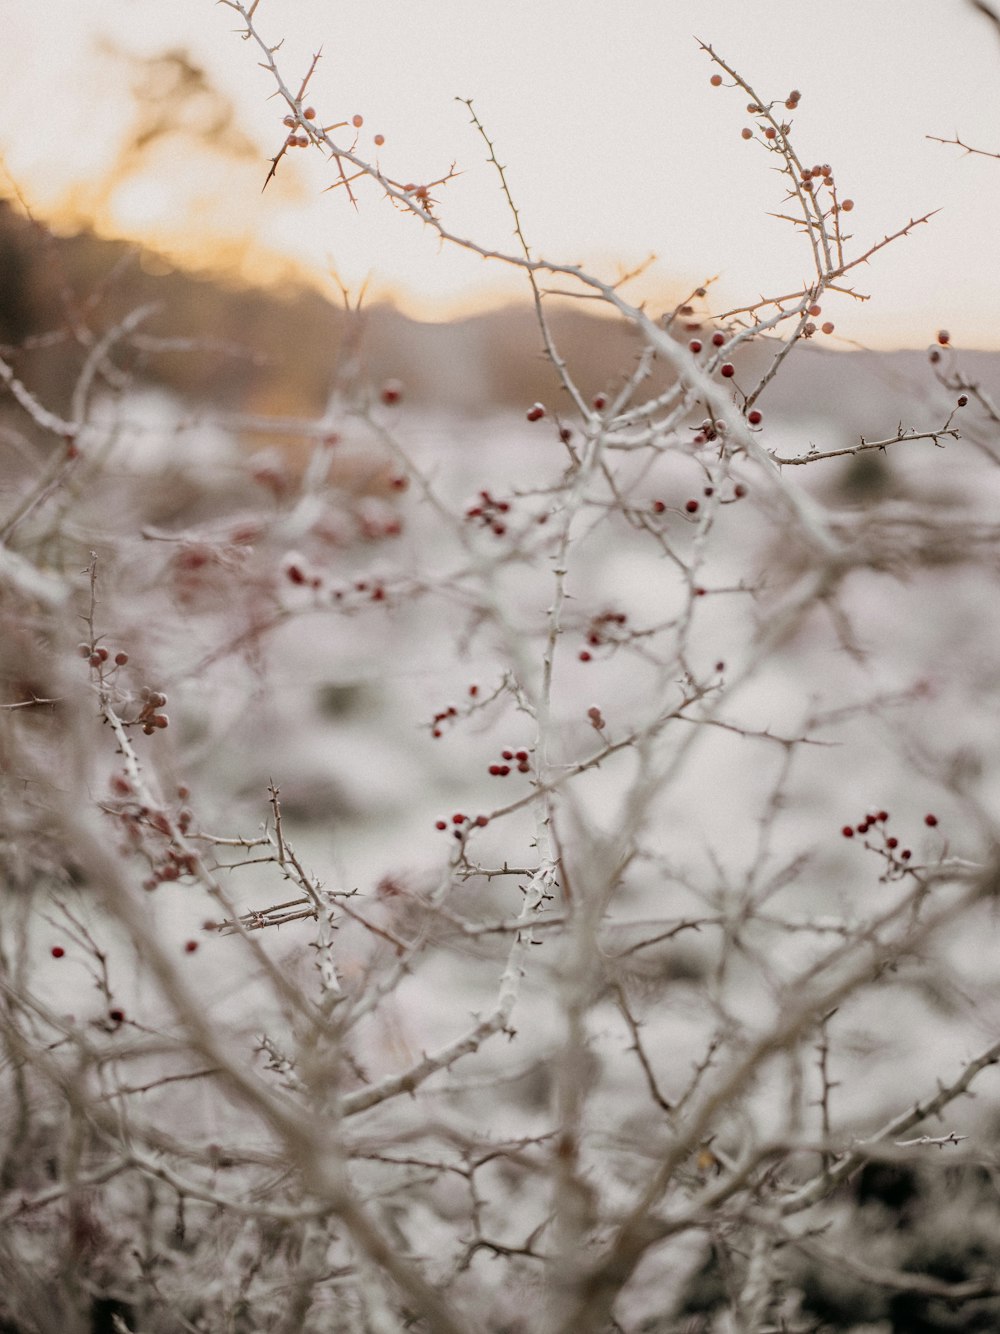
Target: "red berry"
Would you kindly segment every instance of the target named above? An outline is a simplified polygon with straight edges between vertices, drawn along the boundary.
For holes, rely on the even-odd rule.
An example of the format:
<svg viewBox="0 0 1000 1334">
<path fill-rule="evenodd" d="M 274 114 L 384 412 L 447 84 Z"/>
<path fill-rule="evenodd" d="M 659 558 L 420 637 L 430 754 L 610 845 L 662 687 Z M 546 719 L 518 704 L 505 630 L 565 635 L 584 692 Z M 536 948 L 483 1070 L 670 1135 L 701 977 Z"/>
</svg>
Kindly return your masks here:
<svg viewBox="0 0 1000 1334">
<path fill-rule="evenodd" d="M 661 500 L 655 500 L 652 504 L 652 508 L 655 514 L 656 513 L 660 514 L 666 511 L 666 504 Z"/>
<path fill-rule="evenodd" d="M 878 822 L 883 823 L 887 821 L 889 817 L 889 813 L 885 809 L 878 811 L 876 818 Z"/>
<path fill-rule="evenodd" d="M 581 650 L 578 655 L 579 662 L 589 662 L 592 660 L 592 656 L 590 652 L 586 650 Z"/>
<path fill-rule="evenodd" d="M 400 381 L 393 379 L 385 382 L 381 391 L 381 399 L 383 404 L 391 406 L 396 404 L 400 401 L 402 394 L 402 385 Z"/>
<path fill-rule="evenodd" d="M 735 373 L 735 368 L 733 364 L 727 362 L 722 365 L 720 369 L 721 375 L 725 378 L 732 378 Z"/>
<path fill-rule="evenodd" d="M 360 128 L 363 124 L 363 117 L 359 114 L 355 114 L 352 118 L 351 124 L 356 128 Z"/>
<path fill-rule="evenodd" d="M 526 413 L 527 421 L 534 422 L 543 418 L 546 414 L 546 408 L 540 403 L 536 402 Z"/>
<path fill-rule="evenodd" d="M 720 74 L 716 73 L 711 76 L 710 83 L 713 87 L 718 87 L 722 85 L 723 80 Z"/>
<path fill-rule="evenodd" d="M 125 1021 L 125 1012 L 119 1008 L 113 1008 L 108 1011 L 108 1017 L 114 1024 L 119 1024 Z"/>
<path fill-rule="evenodd" d="M 753 409 L 748 414 L 747 420 L 750 425 L 758 425 L 762 420 L 762 414 L 758 409 Z"/>
<path fill-rule="evenodd" d="M 52 957 L 56 959 L 60 959 L 64 957 L 65 951 L 63 947 L 58 945 L 52 947 L 50 952 Z"/>
<path fill-rule="evenodd" d="M 910 860 L 912 856 L 912 852 L 908 849 L 904 849 L 900 854 L 901 860 L 906 861 Z"/>
<path fill-rule="evenodd" d="M 686 512 L 693 514 L 697 512 L 699 508 L 699 501 L 690 498 L 685 505 Z"/>
<path fill-rule="evenodd" d="M 694 339 L 689 342 L 689 351 L 694 354 L 698 354 L 702 351 L 703 345 L 701 341 L 697 339 Z"/>
<path fill-rule="evenodd" d="M 822 312 L 821 306 L 817 304 L 813 304 L 808 309 L 809 316 L 818 317 Z"/>
<path fill-rule="evenodd" d="M 737 498 L 743 498 L 747 493 L 747 487 L 741 483 L 734 486 L 734 496 Z"/>
<path fill-rule="evenodd" d="M 308 120 L 312 120 L 316 118 L 316 111 L 314 107 L 310 106 L 305 108 L 303 115 L 304 119 Z"/>
<path fill-rule="evenodd" d="M 454 824 L 459 825 L 466 822 L 467 817 L 461 813 L 455 813 L 452 817 L 452 821 Z"/>
<path fill-rule="evenodd" d="M 716 331 L 712 337 L 712 344 L 717 347 L 721 347 L 726 341 L 726 336 L 720 331 Z"/>
<path fill-rule="evenodd" d="M 891 836 L 886 839 L 886 844 L 889 849 L 895 849 L 898 845 L 898 840 L 895 836 Z"/>
<path fill-rule="evenodd" d="M 767 127 L 764 132 L 765 136 L 768 140 L 772 140 L 776 139 L 777 135 L 776 130 L 772 127 Z"/>
<path fill-rule="evenodd" d="M 468 696 L 475 698 L 479 692 L 479 688 L 477 684 L 471 684 L 468 688 Z"/>
<path fill-rule="evenodd" d="M 385 142 L 385 137 L 381 134 L 375 134 L 373 141 L 376 146 L 382 146 Z"/>
<path fill-rule="evenodd" d="M 828 335 L 833 333 L 835 327 L 833 322 L 827 321 L 821 327 L 823 333 Z"/>
<path fill-rule="evenodd" d="M 473 823 L 479 828 L 486 827 L 489 823 L 489 818 L 483 814 L 479 814 L 475 819 Z"/>
<path fill-rule="evenodd" d="M 597 411 L 603 410 L 607 405 L 608 400 L 606 394 L 600 393 L 593 398 L 593 408 Z"/>
<path fill-rule="evenodd" d="M 196 952 L 199 946 L 197 940 L 189 940 L 185 942 L 184 951 L 189 954 Z"/>
<path fill-rule="evenodd" d="M 745 140 L 752 139 L 753 135 L 752 130 L 748 127 L 744 127 L 741 132 L 741 137 Z"/>
<path fill-rule="evenodd" d="M 502 753 L 502 759 L 507 761 L 514 759 L 514 752 L 506 748 Z"/>
<path fill-rule="evenodd" d="M 928 813 L 924 818 L 925 825 L 929 827 L 935 827 L 938 823 L 938 818 L 933 813 Z"/>
<path fill-rule="evenodd" d="M 849 825 L 842 826 L 841 834 L 846 838 L 854 838 L 854 831 L 853 827 Z"/>
<path fill-rule="evenodd" d="M 938 330 L 937 339 L 938 343 L 943 346 L 947 346 L 950 342 L 950 333 L 946 330 Z"/>
<path fill-rule="evenodd" d="M 435 828 L 438 830 L 443 831 L 447 829 L 447 823 L 443 820 L 439 820 L 435 822 Z"/>
<path fill-rule="evenodd" d="M 853 210 L 854 206 L 854 201 L 850 199 L 845 199 L 840 205 L 841 210 L 845 212 L 849 212 Z"/>
<path fill-rule="evenodd" d="M 128 654 L 124 652 L 120 652 L 116 654 L 114 661 L 116 665 L 123 666 L 127 664 L 128 660 Z"/>
</svg>

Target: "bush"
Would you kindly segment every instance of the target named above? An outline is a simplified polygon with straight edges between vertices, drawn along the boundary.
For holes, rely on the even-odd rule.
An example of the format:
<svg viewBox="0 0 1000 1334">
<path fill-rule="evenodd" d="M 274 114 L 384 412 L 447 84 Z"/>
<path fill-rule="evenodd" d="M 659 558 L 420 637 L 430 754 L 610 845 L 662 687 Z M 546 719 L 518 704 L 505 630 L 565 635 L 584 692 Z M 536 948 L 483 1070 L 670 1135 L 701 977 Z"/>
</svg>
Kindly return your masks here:
<svg viewBox="0 0 1000 1334">
<path fill-rule="evenodd" d="M 69 408 L 44 402 L 6 349 L 0 564 L 3 1129 L 0 1144 L 0 1314 L 10 1330 L 636 1331 L 829 1328 L 986 1329 L 997 1322 L 992 1099 L 971 1110 L 965 1097 L 1000 1056 L 993 1018 L 996 845 L 992 619 L 996 409 L 940 333 L 930 361 L 935 392 L 897 432 L 816 450 L 766 406 L 773 381 L 803 366 L 828 329 L 822 301 L 880 249 L 847 233 L 851 205 L 827 165 L 803 166 L 788 123 L 798 95 L 766 100 L 710 47 L 713 76 L 751 107 L 743 135 L 783 174 L 783 203 L 815 266 L 801 290 L 719 313 L 707 285 L 656 317 L 599 277 L 520 252 L 498 258 L 524 272 L 562 397 L 474 427 L 409 412 L 404 383 L 344 381 L 319 420 L 197 416 L 141 380 L 141 360 L 178 349 L 143 332 L 144 307 L 97 334 L 80 334 Z M 290 89 L 244 0 L 227 0 L 282 93 L 286 152 L 324 149 L 344 195 L 374 186 L 449 244 L 446 173 L 429 185 L 393 180 L 368 161 Z M 635 362 L 584 388 L 550 332 L 548 283 L 601 303 L 636 334 Z M 291 438 L 308 446 L 303 467 L 279 447 Z"/>
</svg>

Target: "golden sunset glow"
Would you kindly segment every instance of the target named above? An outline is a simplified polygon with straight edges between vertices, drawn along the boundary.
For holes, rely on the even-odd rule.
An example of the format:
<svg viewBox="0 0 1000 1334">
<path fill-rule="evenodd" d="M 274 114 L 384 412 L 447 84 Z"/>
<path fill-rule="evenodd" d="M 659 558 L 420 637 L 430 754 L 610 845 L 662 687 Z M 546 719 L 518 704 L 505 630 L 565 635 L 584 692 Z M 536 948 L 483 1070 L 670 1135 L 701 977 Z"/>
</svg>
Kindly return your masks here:
<svg viewBox="0 0 1000 1334">
<path fill-rule="evenodd" d="M 499 184 L 459 97 L 471 97 L 502 158 L 534 253 L 615 276 L 657 255 L 631 295 L 667 303 L 716 273 L 719 308 L 794 287 L 809 276 L 809 253 L 781 220 L 782 187 L 761 144 L 740 139 L 748 119 L 742 90 L 710 87 L 711 65 L 692 34 L 716 47 L 767 98 L 802 89 L 792 134 L 802 156 L 832 161 L 840 190 L 857 200 L 852 219 L 859 251 L 928 211 L 941 211 L 861 272 L 858 290 L 872 301 L 827 296 L 838 336 L 873 346 L 922 345 L 944 324 L 963 346 L 994 346 L 1000 279 L 993 238 L 1000 205 L 1000 163 L 928 139 L 934 135 L 997 151 L 995 120 L 983 92 L 1000 75 L 1000 45 L 991 26 L 963 0 L 910 0 L 904 11 L 888 0 L 841 0 L 834 31 L 817 32 L 813 6 L 745 0 L 715 5 L 637 0 L 616 16 L 592 0 L 540 7 L 516 0 L 499 13 L 442 0 L 428 13 L 378 0 L 355 12 L 310 0 L 262 0 L 256 14 L 292 84 L 324 47 L 310 90 L 325 124 L 363 113 L 357 144 L 397 180 L 435 180 L 455 163 L 459 175 L 435 193 L 450 228 L 503 250 L 516 250 Z M 282 143 L 281 106 L 231 12 L 206 0 L 99 0 L 86 6 L 53 0 L 12 13 L 0 102 L 6 193 L 17 187 L 32 208 L 64 229 L 91 224 L 102 234 L 140 240 L 176 263 L 258 283 L 302 277 L 332 291 L 331 269 L 350 287 L 393 299 L 412 315 L 437 320 L 523 295 L 521 276 L 450 247 L 361 182 L 355 209 L 318 152 L 288 153 L 263 193 L 268 160 Z"/>
</svg>

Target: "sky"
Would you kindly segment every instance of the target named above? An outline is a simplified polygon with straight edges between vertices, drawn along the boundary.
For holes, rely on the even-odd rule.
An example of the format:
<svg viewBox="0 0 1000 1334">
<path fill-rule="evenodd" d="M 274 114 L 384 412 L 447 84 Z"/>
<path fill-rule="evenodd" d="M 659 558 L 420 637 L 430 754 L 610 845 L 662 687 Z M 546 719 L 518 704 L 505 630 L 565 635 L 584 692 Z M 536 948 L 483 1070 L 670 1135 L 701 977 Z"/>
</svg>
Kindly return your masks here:
<svg viewBox="0 0 1000 1334">
<path fill-rule="evenodd" d="M 616 278 L 655 254 L 656 260 L 625 292 L 665 307 L 711 276 L 716 310 L 795 288 L 811 276 L 804 240 L 778 218 L 785 191 L 763 146 L 740 138 L 750 119 L 742 90 L 709 85 L 713 67 L 696 39 L 709 43 L 767 100 L 801 90 L 791 135 L 803 161 L 831 163 L 841 197 L 856 201 L 849 220 L 860 251 L 924 213 L 941 210 L 857 273 L 856 286 L 870 301 L 828 293 L 823 316 L 836 324 L 830 346 L 925 347 L 944 326 L 960 347 L 1000 346 L 1000 161 L 929 140 L 932 135 L 1000 153 L 1000 34 L 967 0 L 840 0 L 833 6 L 789 0 L 504 0 L 493 5 L 457 0 L 260 0 L 255 17 L 291 85 L 323 49 L 309 92 L 324 125 L 363 115 L 357 143 L 400 182 L 434 181 L 455 165 L 458 175 L 434 195 L 450 228 L 502 249 L 513 249 L 511 218 L 462 98 L 470 98 L 497 148 L 534 254 Z M 91 218 L 103 233 L 141 239 L 177 261 L 265 280 L 294 264 L 335 295 L 338 284 L 394 299 L 417 318 L 440 319 L 526 295 L 523 276 L 447 246 L 363 182 L 354 209 L 318 152 L 292 152 L 262 194 L 267 164 L 285 134 L 272 83 L 230 9 L 211 0 L 52 0 L 39 5 L 0 0 L 7 35 L 0 56 L 0 193 L 17 189 L 34 211 L 66 228 Z M 204 72 L 205 90 L 181 103 L 151 99 L 159 85 L 149 60 L 180 49 Z M 124 152 L 139 126 L 149 138 L 143 153 Z"/>
</svg>

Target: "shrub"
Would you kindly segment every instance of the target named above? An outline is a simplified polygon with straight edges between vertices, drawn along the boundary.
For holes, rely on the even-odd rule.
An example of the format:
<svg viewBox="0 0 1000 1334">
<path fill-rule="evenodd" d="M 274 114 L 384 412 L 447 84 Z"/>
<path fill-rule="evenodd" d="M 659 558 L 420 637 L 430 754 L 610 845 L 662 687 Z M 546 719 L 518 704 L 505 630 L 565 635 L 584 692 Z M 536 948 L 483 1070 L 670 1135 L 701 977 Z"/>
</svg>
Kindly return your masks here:
<svg viewBox="0 0 1000 1334">
<path fill-rule="evenodd" d="M 143 309 L 81 343 L 70 407 L 54 410 L 20 377 L 14 348 L 0 362 L 7 392 L 0 546 L 3 828 L 0 1312 L 8 1328 L 518 1331 L 816 1328 L 814 1320 L 980 1329 L 996 1321 L 995 1197 L 989 1113 L 973 1118 L 963 1098 L 1000 1053 L 989 1019 L 994 970 L 978 942 L 995 931 L 996 825 L 989 812 L 994 630 L 979 614 L 991 580 L 994 409 L 941 333 L 933 362 L 942 401 L 890 435 L 820 450 L 793 440 L 767 408 L 768 388 L 834 326 L 813 322 L 884 244 L 855 243 L 830 165 L 803 166 L 787 116 L 800 94 L 767 101 L 709 46 L 712 80 L 749 100 L 750 141 L 782 175 L 783 209 L 807 243 L 813 271 L 801 290 L 716 311 L 708 284 L 655 316 L 598 276 L 532 256 L 496 155 L 470 104 L 516 224 L 521 250 L 496 258 L 523 271 L 562 393 L 446 447 L 410 417 L 403 383 L 345 384 L 318 421 L 190 420 L 125 373 L 137 351 L 156 357 Z M 226 0 L 279 90 L 284 124 L 271 172 L 302 147 L 326 151 L 343 197 L 373 186 L 449 244 L 479 248 L 448 230 L 447 183 L 397 180 L 363 156 L 358 115 L 333 124 L 290 89 L 250 4 Z M 549 324 L 549 284 L 598 301 L 635 331 L 640 352 L 596 387 L 578 384 Z M 831 470 L 875 458 L 887 470 L 849 504 L 827 483 Z M 309 443 L 305 467 L 235 442 L 268 433 Z M 876 1204 L 860 1188 L 881 1168 L 907 1189 Z M 969 1202 L 933 1231 L 955 1163 L 954 1193 Z M 956 394 L 976 417 L 961 445 Z"/>
</svg>

